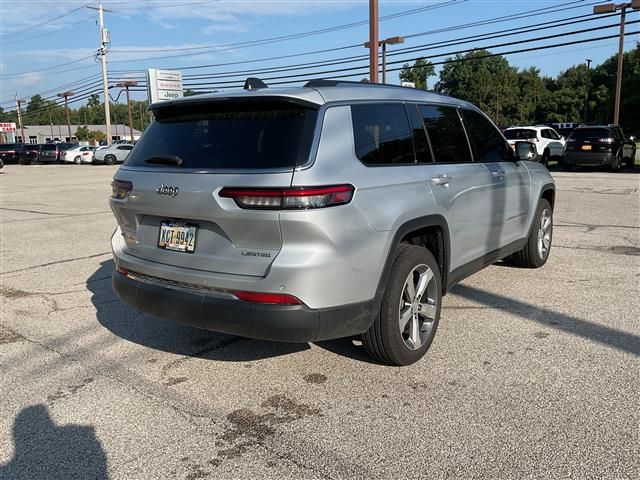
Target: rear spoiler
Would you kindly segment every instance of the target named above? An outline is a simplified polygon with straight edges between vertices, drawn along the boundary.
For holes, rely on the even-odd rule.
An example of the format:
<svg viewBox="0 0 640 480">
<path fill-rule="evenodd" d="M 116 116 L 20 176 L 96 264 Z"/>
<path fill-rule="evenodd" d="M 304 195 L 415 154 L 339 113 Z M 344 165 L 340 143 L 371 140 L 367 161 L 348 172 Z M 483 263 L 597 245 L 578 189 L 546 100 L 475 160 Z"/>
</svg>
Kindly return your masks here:
<svg viewBox="0 0 640 480">
<path fill-rule="evenodd" d="M 262 95 L 230 96 L 204 96 L 196 95 L 180 99 L 153 103 L 146 110 L 152 112 L 167 108 L 193 106 L 201 106 L 216 103 L 228 102 L 233 103 L 287 103 L 297 106 L 317 110 L 322 105 L 295 97 L 282 95 Z"/>
</svg>

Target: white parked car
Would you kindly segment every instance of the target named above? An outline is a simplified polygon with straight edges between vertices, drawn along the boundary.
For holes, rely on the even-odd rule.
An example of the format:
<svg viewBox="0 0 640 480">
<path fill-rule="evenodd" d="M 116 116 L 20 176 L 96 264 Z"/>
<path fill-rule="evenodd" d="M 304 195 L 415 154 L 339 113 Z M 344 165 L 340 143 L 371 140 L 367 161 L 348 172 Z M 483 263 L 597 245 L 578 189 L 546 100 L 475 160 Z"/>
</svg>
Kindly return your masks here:
<svg viewBox="0 0 640 480">
<path fill-rule="evenodd" d="M 60 161 L 68 163 L 82 164 L 83 163 L 92 163 L 95 147 L 85 146 L 76 146 L 74 147 L 60 152 Z"/>
<path fill-rule="evenodd" d="M 94 156 L 93 163 L 104 163 L 110 165 L 124 162 L 129 153 L 134 147 L 132 144 L 115 143 L 106 148 L 97 150 L 95 151 Z"/>
<path fill-rule="evenodd" d="M 538 126 L 528 126 L 510 127 L 503 132 L 510 145 L 514 148 L 516 141 L 525 141 L 534 143 L 538 154 L 539 161 L 547 167 L 549 160 L 561 161 L 563 157 L 566 140 L 552 128 L 545 125 Z"/>
</svg>

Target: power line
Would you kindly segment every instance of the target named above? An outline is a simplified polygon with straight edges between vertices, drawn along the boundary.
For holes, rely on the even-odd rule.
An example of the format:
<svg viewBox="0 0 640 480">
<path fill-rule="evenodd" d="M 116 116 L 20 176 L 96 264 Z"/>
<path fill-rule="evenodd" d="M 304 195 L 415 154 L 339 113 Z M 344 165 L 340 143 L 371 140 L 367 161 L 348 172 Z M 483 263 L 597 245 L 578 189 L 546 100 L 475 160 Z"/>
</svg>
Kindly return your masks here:
<svg viewBox="0 0 640 480">
<path fill-rule="evenodd" d="M 55 33 L 64 30 L 68 29 L 70 27 L 86 22 L 86 20 L 92 19 L 92 17 L 86 17 L 78 21 L 68 24 L 56 29 L 47 31 L 34 36 L 20 39 L 9 42 L 3 42 L 3 45 L 6 46 L 14 44 L 23 43 L 35 39 Z"/>
<path fill-rule="evenodd" d="M 26 75 L 34 73 L 38 73 L 44 71 L 56 69 L 62 67 L 60 64 L 56 66 L 51 66 L 29 71 L 19 72 L 2 75 L 1 74 L 0 78 L 11 78 L 23 75 Z M 68 66 L 68 65 L 84 61 L 90 59 L 94 58 L 94 55 L 84 57 L 80 58 L 69 61 L 65 61 L 64 67 Z M 57 73 L 61 73 L 64 71 L 56 72 Z M 71 70 L 63 70 L 65 71 L 69 71 Z M 72 71 L 77 69 L 72 69 Z"/>
<path fill-rule="evenodd" d="M 439 48 L 473 42 L 473 41 L 484 40 L 509 36 L 519 35 L 536 31 L 594 21 L 607 17 L 590 14 L 590 18 L 572 21 L 556 21 L 543 23 L 536 27 L 528 29 L 515 28 L 499 31 L 492 34 L 483 34 L 474 36 L 459 38 L 444 42 L 437 42 L 419 45 L 402 49 L 396 49 L 392 52 L 387 53 L 387 56 L 394 56 L 413 52 L 435 47 Z M 215 77 L 221 77 L 232 76 L 235 74 L 250 74 L 273 73 L 277 71 L 290 71 L 313 65 L 320 66 L 325 66 L 346 63 L 356 60 L 362 60 L 368 58 L 367 54 L 333 59 L 317 62 L 310 62 L 285 66 L 286 67 L 267 67 L 257 70 L 243 70 L 196 75 L 186 75 L 182 78 L 194 80 Z M 617 23 L 610 26 L 617 26 Z M 550 25 L 553 23 L 557 25 Z"/>
<path fill-rule="evenodd" d="M 195 83 L 189 81 L 225 78 L 233 78 L 243 74 L 259 75 L 264 74 L 274 74 L 301 70 L 305 67 L 313 66 L 319 68 L 348 63 L 367 58 L 366 54 L 357 56 L 321 62 L 311 62 L 284 67 L 273 67 L 260 70 L 248 70 L 214 73 L 196 76 L 186 76 L 185 85 L 209 85 L 209 83 Z M 501 33 L 510 31 L 497 32 L 492 35 L 483 34 L 472 38 L 468 37 L 462 41 L 439 42 L 412 47 L 392 52 L 388 56 L 404 55 L 431 49 L 435 46 L 439 48 L 467 43 L 478 40 L 487 40 L 500 37 L 516 35 L 551 28 L 548 26 L 542 26 L 519 31 L 505 35 Z M 544 36 L 480 47 L 475 49 L 489 49 L 556 38 L 601 30 L 616 27 L 617 23 L 574 31 Z M 460 50 L 451 52 L 426 56 L 420 58 L 436 58 L 466 52 L 470 50 Z M 339 69 L 324 71 L 324 73 L 336 73 L 360 68 L 359 66 L 345 69 Z M 570 25 L 587 21 L 583 20 L 567 22 L 560 22 L 556 27 Z M 391 64 L 404 63 L 406 59 L 387 63 Z M 221 81 L 216 84 L 224 84 L 230 81 Z M 284 77 L 266 77 L 279 79 Z M 590 21 L 598 18 L 591 18 Z"/>
<path fill-rule="evenodd" d="M 501 21 L 518 19 L 526 17 L 551 14 L 575 8 L 575 4 L 584 2 L 587 0 L 575 0 L 551 8 L 537 9 L 520 12 L 506 16 L 496 17 L 476 22 L 462 24 L 428 32 L 420 32 L 404 37 L 407 38 L 426 35 L 433 33 L 441 33 L 496 23 Z M 182 70 L 200 69 L 205 68 L 252 63 L 298 57 L 349 49 L 356 48 L 362 48 L 362 43 L 349 45 L 327 49 L 299 53 L 266 58 L 222 63 L 190 66 L 172 66 L 172 68 L 178 68 Z M 137 61 L 172 58 L 187 56 L 191 54 L 184 54 L 182 55 L 157 57 L 134 59 Z M 135 72 L 145 72 L 140 70 L 113 70 L 114 73 Z M 109 63 L 127 63 L 134 60 L 117 60 Z M 600 2 L 592 2 L 583 6 L 590 6 Z M 588 14 L 590 17 L 594 14 Z M 205 52 L 197 52 L 200 54 Z"/>
<path fill-rule="evenodd" d="M 31 94 L 23 95 L 23 97 L 28 98 L 37 95 L 47 95 L 51 93 L 63 91 L 68 90 L 77 85 L 87 81 L 99 78 L 99 74 L 94 74 L 87 77 L 59 86 L 50 88 L 51 89 Z M 0 105 L 13 104 L 15 100 L 8 100 L 0 102 Z"/>
<path fill-rule="evenodd" d="M 23 29 L 5 34 L 2 34 L 2 36 L 10 36 L 19 35 L 24 32 L 31 31 L 35 28 L 45 25 L 49 24 L 54 21 L 74 13 L 84 8 L 86 6 L 83 4 L 83 5 L 53 18 L 34 25 L 31 25 Z"/>
<path fill-rule="evenodd" d="M 259 44 L 267 44 L 287 40 L 300 38 L 346 29 L 368 24 L 368 20 L 358 21 L 310 31 L 256 40 L 232 43 L 213 45 L 175 48 L 148 49 L 130 50 L 112 50 L 112 53 L 145 53 L 160 52 L 183 51 L 206 50 L 216 49 L 218 51 L 231 49 L 235 47 L 240 47 L 242 48 Z M 433 5 L 417 8 L 380 17 L 380 21 L 420 13 L 426 11 L 466 2 L 468 0 L 446 0 L 448 1 Z M 172 58 L 175 56 L 164 56 L 156 58 Z M 204 52 L 197 52 L 192 55 L 197 55 L 201 54 Z M 127 62 L 132 61 L 136 60 L 127 60 Z"/>
</svg>

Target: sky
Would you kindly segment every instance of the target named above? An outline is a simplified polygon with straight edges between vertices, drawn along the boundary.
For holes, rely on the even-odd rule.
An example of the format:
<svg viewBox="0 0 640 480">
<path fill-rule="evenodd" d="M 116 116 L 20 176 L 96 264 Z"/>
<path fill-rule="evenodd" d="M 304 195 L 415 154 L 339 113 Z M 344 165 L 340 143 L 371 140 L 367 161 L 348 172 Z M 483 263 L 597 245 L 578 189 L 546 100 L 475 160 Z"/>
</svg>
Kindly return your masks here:
<svg viewBox="0 0 640 480">
<path fill-rule="evenodd" d="M 272 78 L 266 82 L 303 81 L 300 77 L 315 72 L 318 79 L 347 74 L 357 81 L 367 76 L 367 52 L 362 43 L 368 40 L 369 0 L 279 0 L 104 0 L 105 26 L 109 28 L 111 42 L 108 56 L 109 84 L 128 79 L 143 80 L 146 68 L 180 69 L 193 90 L 211 91 L 214 86 L 197 84 L 216 82 L 221 87 L 241 87 L 243 78 L 250 76 Z M 597 65 L 618 51 L 617 37 L 570 46 L 564 42 L 617 35 L 620 27 L 614 26 L 591 32 L 574 33 L 578 30 L 619 24 L 619 17 L 603 17 L 571 25 L 553 26 L 548 22 L 571 20 L 591 14 L 595 0 L 379 0 L 380 38 L 404 35 L 405 44 L 388 46 L 389 69 L 398 68 L 407 60 L 433 55 L 432 62 L 438 62 L 458 51 L 568 32 L 573 35 L 490 49 L 493 53 L 561 43 L 559 48 L 507 54 L 508 61 L 517 68 L 538 67 L 542 74 L 552 76 L 589 58 Z M 69 101 L 74 108 L 84 104 L 89 93 L 101 91 L 100 64 L 93 58 L 99 42 L 97 11 L 86 7 L 99 4 L 83 0 L 0 0 L 0 105 L 7 110 L 15 108 L 14 95 L 27 99 L 36 93 L 54 99 L 57 92 L 73 89 L 79 93 Z M 632 49 L 640 39 L 639 24 L 627 25 L 626 50 Z M 441 44 L 475 36 L 495 34 L 510 29 L 510 35 L 489 39 L 467 39 L 456 45 Z M 389 71 L 387 83 L 399 83 L 398 71 Z M 640 12 L 628 12 L 627 23 L 640 20 Z M 146 91 L 135 91 L 132 98 L 146 99 Z M 283 72 L 263 72 L 276 67 L 291 69 Z M 403 48 L 416 48 L 414 52 L 400 53 Z M 354 68 L 339 72 L 322 71 Z M 431 77 L 429 87 L 438 79 Z M 343 62 L 327 66 L 330 61 Z M 117 88 L 110 95 L 117 96 Z"/>
</svg>

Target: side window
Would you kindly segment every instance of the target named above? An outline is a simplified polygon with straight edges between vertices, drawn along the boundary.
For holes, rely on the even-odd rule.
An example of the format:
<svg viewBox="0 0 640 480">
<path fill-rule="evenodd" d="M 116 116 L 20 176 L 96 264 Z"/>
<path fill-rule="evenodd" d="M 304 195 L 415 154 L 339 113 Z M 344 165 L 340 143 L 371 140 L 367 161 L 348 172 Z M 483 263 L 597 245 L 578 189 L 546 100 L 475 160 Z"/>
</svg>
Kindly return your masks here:
<svg viewBox="0 0 640 480">
<path fill-rule="evenodd" d="M 554 130 L 549 130 L 550 136 L 552 139 L 556 140 L 560 140 L 560 137 L 558 133 Z"/>
<path fill-rule="evenodd" d="M 462 110 L 466 128 L 472 145 L 475 161 L 485 163 L 505 161 L 509 159 L 510 147 L 496 128 L 486 117 L 475 111 L 464 109 Z"/>
<path fill-rule="evenodd" d="M 416 105 L 410 104 L 406 104 L 407 115 L 409 119 L 412 131 L 413 141 L 416 158 L 418 163 L 432 163 L 433 160 L 427 137 L 425 131 L 422 118 L 421 118 Z"/>
<path fill-rule="evenodd" d="M 121 145 L 123 146 L 118 146 L 117 149 L 122 150 L 131 150 L 133 147 L 129 145 Z"/>
<path fill-rule="evenodd" d="M 366 165 L 415 164 L 411 130 L 405 111 L 404 104 L 385 104 L 351 105 L 356 154 L 359 160 Z"/>
<path fill-rule="evenodd" d="M 469 150 L 467 140 L 458 112 L 456 108 L 447 106 L 421 105 L 419 110 L 424 122 L 432 148 L 435 162 L 440 163 L 451 163 L 472 162 L 471 153 Z"/>
</svg>

